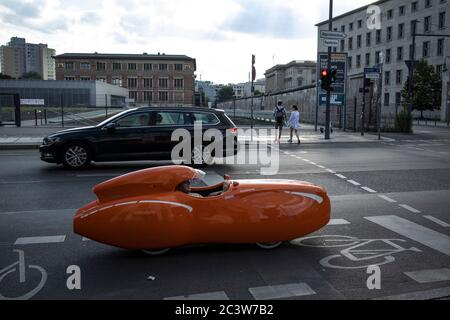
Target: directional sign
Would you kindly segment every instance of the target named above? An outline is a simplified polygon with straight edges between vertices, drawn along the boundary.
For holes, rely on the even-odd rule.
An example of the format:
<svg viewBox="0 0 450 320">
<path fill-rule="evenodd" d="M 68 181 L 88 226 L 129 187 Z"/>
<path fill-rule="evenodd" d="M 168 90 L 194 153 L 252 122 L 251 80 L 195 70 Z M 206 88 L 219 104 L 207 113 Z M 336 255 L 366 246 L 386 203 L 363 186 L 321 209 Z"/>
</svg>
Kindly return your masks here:
<svg viewBox="0 0 450 320">
<path fill-rule="evenodd" d="M 322 39 L 322 42 L 325 47 L 337 47 L 339 44 L 339 40 L 329 39 Z"/>
<path fill-rule="evenodd" d="M 333 90 L 331 94 L 331 106 L 342 106 L 345 104 L 346 84 L 346 74 L 347 70 L 346 66 L 347 60 L 347 53 L 331 53 L 331 68 L 337 71 L 336 76 L 336 81 L 332 85 Z M 327 68 L 328 62 L 328 54 L 324 52 L 318 53 L 318 74 L 322 70 Z M 326 105 L 326 98 L 327 92 L 320 87 L 319 84 L 318 91 L 318 97 L 319 105 L 322 106 Z"/>
<path fill-rule="evenodd" d="M 372 79 L 376 80 L 380 78 L 380 72 L 381 72 L 379 68 L 365 68 L 364 71 L 364 77 L 367 79 Z"/>
<path fill-rule="evenodd" d="M 44 99 L 20 99 L 20 104 L 23 105 L 44 105 Z"/>
<path fill-rule="evenodd" d="M 336 31 L 329 31 L 321 30 L 320 33 L 320 38 L 324 39 L 333 40 L 341 40 L 346 38 L 347 36 L 345 33 Z"/>
</svg>

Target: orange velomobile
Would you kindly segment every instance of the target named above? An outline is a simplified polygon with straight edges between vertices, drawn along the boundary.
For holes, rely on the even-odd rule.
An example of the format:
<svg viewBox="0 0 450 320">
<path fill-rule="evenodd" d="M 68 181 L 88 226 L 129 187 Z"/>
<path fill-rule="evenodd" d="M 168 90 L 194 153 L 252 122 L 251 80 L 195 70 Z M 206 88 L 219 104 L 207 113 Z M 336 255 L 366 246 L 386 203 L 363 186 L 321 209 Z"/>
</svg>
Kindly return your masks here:
<svg viewBox="0 0 450 320">
<path fill-rule="evenodd" d="M 203 172 L 186 166 L 175 165 L 145 169 L 120 176 L 99 184 L 92 189 L 98 199 L 78 210 L 74 218 L 74 232 L 95 241 L 127 249 L 141 249 L 148 253 L 160 253 L 174 247 L 191 244 L 208 243 L 255 243 L 264 248 L 274 248 L 283 241 L 291 240 L 313 232 L 326 225 L 330 218 L 330 201 L 324 188 L 305 182 L 290 180 L 238 180 L 232 181 L 226 176 L 224 181 L 214 186 L 200 187 L 193 187 L 189 190 L 180 190 L 179 185 L 202 176 Z"/>
</svg>

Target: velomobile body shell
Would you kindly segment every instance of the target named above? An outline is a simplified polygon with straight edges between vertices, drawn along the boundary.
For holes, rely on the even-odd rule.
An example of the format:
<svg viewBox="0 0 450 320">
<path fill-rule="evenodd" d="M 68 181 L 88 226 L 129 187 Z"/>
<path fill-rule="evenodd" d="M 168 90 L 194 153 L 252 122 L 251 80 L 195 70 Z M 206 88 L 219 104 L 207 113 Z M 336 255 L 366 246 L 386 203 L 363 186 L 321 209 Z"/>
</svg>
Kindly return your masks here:
<svg viewBox="0 0 450 320">
<path fill-rule="evenodd" d="M 178 184 L 193 178 L 197 174 L 194 169 L 182 166 L 169 166 L 142 170 L 112 179 L 96 186 L 93 190 L 98 196 L 97 200 L 78 210 L 74 219 L 74 231 L 83 236 L 102 243 L 129 249 L 158 249 L 198 243 L 268 243 L 289 240 L 314 232 L 327 224 L 330 218 L 330 201 L 324 189 L 309 183 L 289 180 L 235 180 L 229 190 L 221 195 L 200 198 L 175 190 Z M 205 190 L 206 188 L 192 188 L 193 192 Z"/>
</svg>

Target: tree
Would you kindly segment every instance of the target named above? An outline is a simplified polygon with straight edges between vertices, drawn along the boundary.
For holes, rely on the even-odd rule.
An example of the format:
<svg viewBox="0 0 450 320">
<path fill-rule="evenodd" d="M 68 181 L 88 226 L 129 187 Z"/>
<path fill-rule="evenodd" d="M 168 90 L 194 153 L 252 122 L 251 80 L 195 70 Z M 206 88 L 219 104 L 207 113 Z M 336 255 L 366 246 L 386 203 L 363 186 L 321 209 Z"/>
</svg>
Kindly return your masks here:
<svg viewBox="0 0 450 320">
<path fill-rule="evenodd" d="M 255 90 L 254 92 L 254 96 L 260 96 L 261 94 L 262 93 L 258 90 Z"/>
<path fill-rule="evenodd" d="M 421 118 L 423 118 L 423 111 L 428 110 L 440 109 L 441 101 L 442 80 L 441 80 L 439 75 L 435 72 L 433 66 L 429 65 L 426 60 L 423 59 L 416 65 L 413 77 L 413 86 L 412 92 L 413 110 L 417 110 L 421 112 Z M 410 79 L 408 78 L 404 85 L 402 92 L 402 96 L 403 106 L 406 108 L 409 104 L 409 99 L 408 88 Z"/>
<path fill-rule="evenodd" d="M 12 77 L 6 74 L 0 73 L 0 79 L 14 79 Z"/>
<path fill-rule="evenodd" d="M 42 80 L 42 76 L 38 73 L 33 71 L 25 73 L 20 77 L 20 79 L 33 80 Z"/>
<path fill-rule="evenodd" d="M 234 91 L 232 87 L 230 86 L 224 86 L 218 91 L 217 96 L 217 101 L 220 102 L 226 101 L 232 99 L 234 95 Z"/>
</svg>

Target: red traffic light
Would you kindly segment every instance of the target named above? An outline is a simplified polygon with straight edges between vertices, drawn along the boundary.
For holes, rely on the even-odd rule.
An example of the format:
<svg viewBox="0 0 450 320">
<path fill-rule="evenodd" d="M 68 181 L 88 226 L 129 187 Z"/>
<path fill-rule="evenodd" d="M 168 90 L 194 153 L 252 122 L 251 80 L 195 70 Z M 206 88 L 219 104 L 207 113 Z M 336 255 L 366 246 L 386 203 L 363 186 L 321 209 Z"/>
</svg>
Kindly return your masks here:
<svg viewBox="0 0 450 320">
<path fill-rule="evenodd" d="M 327 77 L 328 73 L 328 70 L 327 69 L 323 69 L 321 72 L 321 76 L 323 77 Z"/>
</svg>

